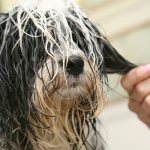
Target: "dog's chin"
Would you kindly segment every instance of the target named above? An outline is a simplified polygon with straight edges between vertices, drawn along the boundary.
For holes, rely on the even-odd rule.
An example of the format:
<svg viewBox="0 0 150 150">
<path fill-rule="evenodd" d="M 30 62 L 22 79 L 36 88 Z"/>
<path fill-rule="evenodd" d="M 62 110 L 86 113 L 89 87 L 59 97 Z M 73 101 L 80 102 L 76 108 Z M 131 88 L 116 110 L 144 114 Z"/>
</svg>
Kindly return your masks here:
<svg viewBox="0 0 150 150">
<path fill-rule="evenodd" d="M 82 74 L 77 77 L 69 76 L 65 82 L 64 80 L 63 84 L 62 82 L 60 88 L 56 91 L 55 95 L 58 95 L 55 98 L 58 96 L 61 99 L 80 99 L 82 97 L 89 96 L 94 89 L 93 84 L 94 81 L 89 82 L 86 78 L 88 77 L 83 74 Z"/>
<path fill-rule="evenodd" d="M 73 82 L 69 84 L 69 88 L 74 89 L 79 88 L 79 86 L 80 86 L 78 82 Z"/>
<path fill-rule="evenodd" d="M 88 94 L 86 93 L 90 93 L 85 89 L 84 88 L 86 87 L 82 87 L 79 83 L 71 83 L 69 86 L 68 84 L 66 88 L 61 88 L 54 93 L 56 99 L 65 100 L 73 100 L 81 98 L 79 97 L 84 97 Z"/>
</svg>

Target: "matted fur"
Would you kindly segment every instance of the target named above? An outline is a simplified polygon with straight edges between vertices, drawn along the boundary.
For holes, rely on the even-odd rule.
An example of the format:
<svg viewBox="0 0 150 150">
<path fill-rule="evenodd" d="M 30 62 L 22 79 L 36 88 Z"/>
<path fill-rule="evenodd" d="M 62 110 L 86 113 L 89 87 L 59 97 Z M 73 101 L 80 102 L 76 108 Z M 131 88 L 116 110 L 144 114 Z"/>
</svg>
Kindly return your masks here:
<svg viewBox="0 0 150 150">
<path fill-rule="evenodd" d="M 103 90 L 103 86 L 106 80 L 106 72 L 111 73 L 125 73 L 136 66 L 126 60 L 120 55 L 116 51 L 107 40 L 81 11 L 74 3 L 70 3 L 70 1 L 66 1 L 62 8 L 56 9 L 55 7 L 44 10 L 37 7 L 27 7 L 24 5 L 19 5 L 6 13 L 0 14 L 0 101 L 0 149 L 30 150 L 34 150 L 38 149 L 42 150 L 56 150 L 85 149 L 94 150 L 92 149 L 104 150 L 103 140 L 96 127 L 97 117 L 102 110 L 104 101 Z M 80 56 L 84 62 L 84 72 L 77 77 L 69 74 L 66 70 L 69 57 L 73 55 Z"/>
</svg>

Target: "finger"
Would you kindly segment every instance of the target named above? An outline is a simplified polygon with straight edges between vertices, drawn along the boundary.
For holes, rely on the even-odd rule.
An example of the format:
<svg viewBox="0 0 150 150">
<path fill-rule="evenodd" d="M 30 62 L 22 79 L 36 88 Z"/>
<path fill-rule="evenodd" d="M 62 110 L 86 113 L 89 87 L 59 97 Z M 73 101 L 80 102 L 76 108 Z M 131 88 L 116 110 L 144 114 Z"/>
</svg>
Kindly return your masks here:
<svg viewBox="0 0 150 150">
<path fill-rule="evenodd" d="M 142 113 L 144 112 L 140 112 L 138 115 L 138 118 L 143 122 L 150 128 L 150 116 L 144 116 L 146 115 Z"/>
<path fill-rule="evenodd" d="M 140 109 L 141 105 L 140 107 L 140 103 L 138 103 L 138 102 L 133 100 L 129 100 L 128 105 L 129 109 L 134 112 L 137 113 L 139 113 Z"/>
<path fill-rule="evenodd" d="M 140 113 L 141 111 L 143 115 L 144 114 L 146 116 L 150 117 L 150 95 L 148 95 L 144 100 L 142 104 L 141 105 Z"/>
<path fill-rule="evenodd" d="M 146 65 L 144 65 L 136 68 L 132 70 L 122 78 L 121 83 L 125 90 L 129 93 L 131 93 L 135 85 L 145 79 L 149 77 L 150 75 L 150 64 Z"/>
<path fill-rule="evenodd" d="M 148 95 L 144 100 L 142 104 L 141 105 L 139 112 L 137 113 L 140 120 L 144 122 L 146 125 L 147 123 L 147 125 L 150 129 L 150 95 Z"/>
<path fill-rule="evenodd" d="M 150 94 L 150 76 L 149 78 L 139 83 L 135 86 L 133 91 L 132 92 L 130 96 L 131 96 L 131 98 L 140 102 L 142 102 L 145 98 L 147 96 Z"/>
</svg>

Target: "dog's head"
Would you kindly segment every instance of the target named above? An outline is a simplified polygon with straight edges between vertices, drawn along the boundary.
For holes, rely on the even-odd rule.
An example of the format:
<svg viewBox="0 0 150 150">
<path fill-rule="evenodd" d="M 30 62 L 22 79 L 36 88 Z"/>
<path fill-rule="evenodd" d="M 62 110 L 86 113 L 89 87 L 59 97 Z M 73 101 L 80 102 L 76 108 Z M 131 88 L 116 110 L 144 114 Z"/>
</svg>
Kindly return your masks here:
<svg viewBox="0 0 150 150">
<path fill-rule="evenodd" d="M 103 108 L 103 86 L 106 80 L 106 73 L 125 73 L 135 66 L 119 55 L 104 36 L 99 32 L 95 25 L 73 4 L 69 4 L 58 10 L 54 8 L 44 11 L 37 8 L 33 9 L 29 9 L 22 6 L 16 7 L 8 13 L 0 14 L 0 101 L 0 129 L 1 147 L 11 148 L 28 149 L 38 148 L 43 149 L 56 149 L 65 148 L 69 149 L 73 148 L 78 149 L 94 149 L 97 145 L 97 138 L 98 134 L 96 128 L 96 118 Z M 93 128 L 94 139 L 91 144 L 87 139 L 90 133 Z"/>
</svg>

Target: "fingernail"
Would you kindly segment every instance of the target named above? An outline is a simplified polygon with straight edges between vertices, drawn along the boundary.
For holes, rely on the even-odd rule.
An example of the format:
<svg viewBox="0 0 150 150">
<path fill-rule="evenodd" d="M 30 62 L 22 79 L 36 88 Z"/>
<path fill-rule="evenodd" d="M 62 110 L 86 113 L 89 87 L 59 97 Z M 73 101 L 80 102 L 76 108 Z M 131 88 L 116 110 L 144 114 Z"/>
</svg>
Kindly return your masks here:
<svg viewBox="0 0 150 150">
<path fill-rule="evenodd" d="M 150 64 L 149 64 L 145 66 L 145 71 L 148 73 L 150 73 Z"/>
</svg>

